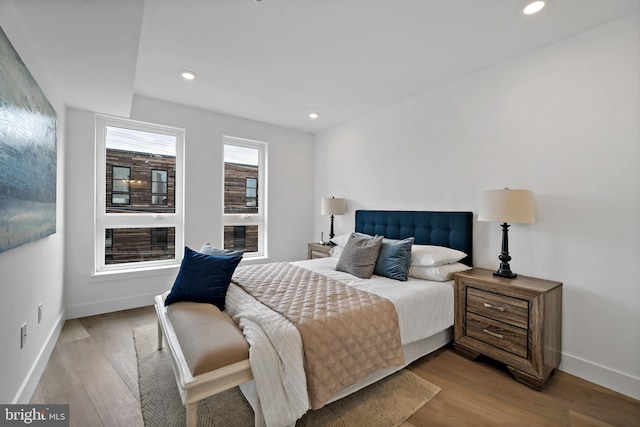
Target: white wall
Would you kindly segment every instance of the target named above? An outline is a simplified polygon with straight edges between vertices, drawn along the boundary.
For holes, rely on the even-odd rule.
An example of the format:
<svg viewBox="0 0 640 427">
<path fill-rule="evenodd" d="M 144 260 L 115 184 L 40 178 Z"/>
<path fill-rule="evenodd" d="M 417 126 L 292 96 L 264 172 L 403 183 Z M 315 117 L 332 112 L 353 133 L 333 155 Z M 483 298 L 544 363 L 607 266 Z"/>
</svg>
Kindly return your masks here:
<svg viewBox="0 0 640 427">
<path fill-rule="evenodd" d="M 65 143 L 64 135 L 65 123 L 64 103 L 47 73 L 46 64 L 42 64 L 25 28 L 11 2 L 0 2 L 0 25 L 36 81 L 57 113 L 58 124 L 57 145 L 57 228 L 55 234 L 0 254 L 0 341 L 0 403 L 27 403 L 35 388 L 59 334 L 64 321 L 63 280 L 64 197 Z M 20 350 L 20 325 L 27 323 L 27 341 L 24 348 Z M 37 305 L 43 302 L 43 320 L 37 324 Z"/>
<path fill-rule="evenodd" d="M 564 282 L 562 369 L 640 399 L 640 117 L 640 15 L 634 14 L 446 85 L 316 135 L 315 212 L 319 212 L 318 197 L 333 195 L 347 198 L 348 215 L 336 218 L 336 234 L 354 229 L 354 209 L 472 210 L 477 214 L 481 190 L 509 187 L 534 190 L 538 222 L 533 225 L 511 225 L 510 236 L 511 268 L 518 273 Z M 497 269 L 501 235 L 498 223 L 474 223 L 475 266 Z M 316 214 L 315 235 L 328 230 L 328 218 Z"/>
<path fill-rule="evenodd" d="M 185 245 L 197 249 L 206 241 L 216 244 L 222 241 L 222 136 L 226 135 L 268 142 L 268 240 L 270 261 L 296 260 L 306 258 L 306 243 L 312 239 L 313 225 L 313 135 L 279 127 L 148 98 L 134 96 L 131 119 L 186 129 L 185 156 Z M 65 269 L 67 278 L 65 291 L 68 314 L 70 318 L 152 304 L 152 296 L 170 288 L 177 273 L 177 268 L 139 275 L 120 275 L 110 279 L 92 277 L 93 259 L 93 188 L 95 113 L 69 109 L 67 115 L 67 133 L 69 164 L 67 194 L 68 230 L 66 244 L 67 255 Z"/>
</svg>

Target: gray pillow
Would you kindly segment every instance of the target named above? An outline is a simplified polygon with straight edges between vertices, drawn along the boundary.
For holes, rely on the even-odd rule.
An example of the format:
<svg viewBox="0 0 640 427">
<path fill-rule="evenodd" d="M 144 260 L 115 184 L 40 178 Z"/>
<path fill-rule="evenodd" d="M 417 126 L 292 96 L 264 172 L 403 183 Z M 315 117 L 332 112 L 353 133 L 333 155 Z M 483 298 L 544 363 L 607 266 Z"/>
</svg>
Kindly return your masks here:
<svg viewBox="0 0 640 427">
<path fill-rule="evenodd" d="M 222 249 L 215 247 L 208 243 L 205 243 L 201 248 L 199 252 L 207 255 L 216 256 L 238 256 L 242 257 L 244 252 L 243 250 L 236 250 Z"/>
<path fill-rule="evenodd" d="M 373 237 L 369 236 L 363 237 L 353 233 L 349 238 L 344 248 L 336 266 L 336 270 L 346 272 L 360 278 L 370 278 L 373 273 L 380 250 L 383 237 L 379 236 Z"/>
</svg>

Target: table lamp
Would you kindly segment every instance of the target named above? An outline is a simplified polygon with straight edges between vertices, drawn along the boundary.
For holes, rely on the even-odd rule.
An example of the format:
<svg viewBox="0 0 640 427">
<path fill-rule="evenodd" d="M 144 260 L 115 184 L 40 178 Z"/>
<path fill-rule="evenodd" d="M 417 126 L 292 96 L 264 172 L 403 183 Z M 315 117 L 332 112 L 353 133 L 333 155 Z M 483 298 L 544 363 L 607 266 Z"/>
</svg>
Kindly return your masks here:
<svg viewBox="0 0 640 427">
<path fill-rule="evenodd" d="M 321 215 L 331 215 L 330 238 L 331 239 L 335 236 L 334 231 L 334 215 L 343 215 L 345 212 L 345 198 L 338 198 L 333 197 L 329 198 L 321 198 Z"/>
<path fill-rule="evenodd" d="M 501 262 L 499 268 L 493 275 L 508 278 L 514 278 L 518 276 L 511 271 L 509 263 L 512 259 L 509 254 L 508 243 L 508 233 L 509 223 L 535 223 L 535 216 L 532 191 L 528 190 L 515 190 L 506 188 L 502 190 L 490 190 L 483 192 L 478 217 L 478 221 L 482 221 L 501 222 L 502 232 L 502 246 L 499 258 Z"/>
</svg>

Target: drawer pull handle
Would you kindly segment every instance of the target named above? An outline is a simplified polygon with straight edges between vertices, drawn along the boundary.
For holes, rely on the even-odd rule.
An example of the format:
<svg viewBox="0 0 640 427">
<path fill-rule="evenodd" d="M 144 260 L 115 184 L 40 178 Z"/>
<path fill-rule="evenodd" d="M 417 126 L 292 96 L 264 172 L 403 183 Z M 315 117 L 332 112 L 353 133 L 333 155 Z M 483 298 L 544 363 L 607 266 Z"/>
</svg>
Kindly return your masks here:
<svg viewBox="0 0 640 427">
<path fill-rule="evenodd" d="M 497 306 L 494 306 L 490 304 L 485 302 L 483 305 L 486 309 L 487 308 L 493 309 L 498 311 L 503 312 L 505 311 L 505 308 Z"/>
<path fill-rule="evenodd" d="M 505 337 L 501 334 L 500 334 L 490 331 L 486 329 L 483 329 L 483 332 L 486 334 L 490 335 L 499 339 L 503 339 Z"/>
</svg>

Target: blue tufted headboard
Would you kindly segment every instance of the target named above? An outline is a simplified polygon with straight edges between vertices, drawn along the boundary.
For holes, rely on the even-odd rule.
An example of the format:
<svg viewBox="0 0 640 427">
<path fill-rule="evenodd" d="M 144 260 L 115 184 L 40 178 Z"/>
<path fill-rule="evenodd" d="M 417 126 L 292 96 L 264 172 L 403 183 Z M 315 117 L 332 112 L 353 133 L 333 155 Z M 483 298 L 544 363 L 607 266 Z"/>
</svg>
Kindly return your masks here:
<svg viewBox="0 0 640 427">
<path fill-rule="evenodd" d="M 469 266 L 473 266 L 472 236 L 473 218 L 472 212 L 405 211 L 365 210 L 357 210 L 355 214 L 355 231 L 371 235 L 381 235 L 387 238 L 396 239 L 401 239 L 414 236 L 416 244 L 445 246 L 465 252 L 468 256 L 460 261 Z"/>
</svg>

